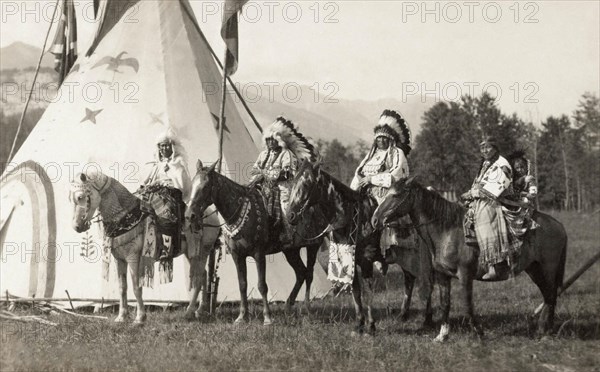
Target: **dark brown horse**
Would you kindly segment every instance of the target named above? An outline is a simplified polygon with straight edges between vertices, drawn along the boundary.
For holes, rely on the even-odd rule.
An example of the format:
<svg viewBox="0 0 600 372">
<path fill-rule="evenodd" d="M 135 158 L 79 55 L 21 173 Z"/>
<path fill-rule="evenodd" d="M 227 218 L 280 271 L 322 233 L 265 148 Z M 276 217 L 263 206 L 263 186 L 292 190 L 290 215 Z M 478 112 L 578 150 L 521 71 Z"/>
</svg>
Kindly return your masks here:
<svg viewBox="0 0 600 372">
<path fill-rule="evenodd" d="M 477 332 L 481 332 L 474 320 L 472 293 L 472 282 L 481 278 L 487 270 L 478 263 L 479 249 L 465 244 L 463 229 L 463 221 L 466 210 L 461 205 L 447 201 L 437 193 L 428 190 L 412 179 L 402 180 L 393 185 L 385 199 L 374 213 L 372 223 L 375 228 L 381 228 L 400 217 L 408 214 L 415 225 L 419 235 L 425 244 L 421 244 L 422 249 L 428 249 L 435 259 L 433 267 L 444 268 L 436 271 L 436 280 L 440 286 L 440 296 L 443 312 L 442 327 L 436 341 L 444 341 L 449 333 L 448 319 L 450 307 L 450 277 L 448 271 L 456 270 L 463 292 L 469 320 Z M 567 235 L 561 223 L 547 214 L 536 211 L 533 215 L 533 219 L 540 227 L 526 233 L 516 265 L 515 274 L 525 271 L 539 288 L 544 298 L 545 307 L 538 321 L 538 331 L 545 334 L 552 329 L 558 289 L 562 284 L 567 250 Z"/>
<path fill-rule="evenodd" d="M 240 295 L 240 313 L 235 323 L 248 320 L 247 283 L 246 258 L 251 257 L 256 261 L 258 276 L 258 289 L 262 297 L 263 305 L 264 325 L 273 323 L 267 298 L 268 287 L 266 281 L 266 255 L 282 252 L 295 273 L 296 282 L 286 302 L 288 308 L 293 306 L 302 284 L 306 282 L 305 306 L 309 307 L 310 291 L 313 278 L 313 270 L 319 247 L 322 242 L 322 237 L 305 241 L 301 237 L 317 236 L 310 229 L 318 224 L 318 218 L 313 218 L 299 228 L 292 241 L 284 246 L 279 240 L 279 235 L 273 227 L 262 197 L 256 188 L 240 185 L 215 171 L 216 163 L 209 167 L 203 167 L 202 162 L 198 161 L 196 174 L 192 180 L 192 190 L 190 210 L 193 216 L 202 216 L 207 207 L 214 204 L 225 222 L 223 229 L 226 244 L 233 258 L 237 270 Z M 307 263 L 305 267 L 299 252 L 302 247 L 307 247 Z M 326 228 L 324 223 L 321 228 Z"/>
<path fill-rule="evenodd" d="M 376 258 L 380 258 L 379 247 L 379 235 L 370 225 L 370 218 L 376 206 L 364 195 L 351 189 L 316 165 L 306 162 L 301 167 L 293 182 L 288 213 L 288 217 L 291 224 L 297 223 L 310 208 L 315 208 L 321 211 L 328 222 L 335 242 L 345 244 L 356 245 L 355 258 L 355 272 L 352 283 L 353 295 L 358 322 L 357 331 L 360 333 L 364 332 L 365 318 L 363 311 L 363 300 L 360 295 L 364 293 L 370 332 L 375 332 L 375 321 L 372 314 L 372 304 L 373 264 Z M 402 318 L 407 319 L 415 279 L 414 275 L 403 269 L 405 274 L 405 296 L 402 307 Z"/>
</svg>

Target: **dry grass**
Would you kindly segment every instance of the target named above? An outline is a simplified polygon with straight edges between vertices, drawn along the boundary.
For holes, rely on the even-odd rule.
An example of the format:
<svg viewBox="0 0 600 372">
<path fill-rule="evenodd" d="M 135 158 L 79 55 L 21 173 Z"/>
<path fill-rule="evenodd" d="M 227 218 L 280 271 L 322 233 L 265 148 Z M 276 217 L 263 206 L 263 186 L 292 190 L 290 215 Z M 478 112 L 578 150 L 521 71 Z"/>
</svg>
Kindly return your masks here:
<svg viewBox="0 0 600 372">
<path fill-rule="evenodd" d="M 274 306 L 276 324 L 270 327 L 262 326 L 261 306 L 252 306 L 251 323 L 240 326 L 231 325 L 238 308 L 225 305 L 215 317 L 193 322 L 182 321 L 183 310 L 150 312 L 146 326 L 118 325 L 111 322 L 76 318 L 63 315 L 48 316 L 49 320 L 59 323 L 58 327 L 0 322 L 0 370 L 273 370 L 458 370 L 463 371 L 496 370 L 541 371 L 600 370 L 600 352 L 600 265 L 596 264 L 558 300 L 555 336 L 542 339 L 535 338 L 535 320 L 531 318 L 532 312 L 541 301 L 541 295 L 525 274 L 502 284 L 475 283 L 476 310 L 486 331 L 484 339 L 479 341 L 463 325 L 458 290 L 453 291 L 453 309 L 451 315 L 452 335 L 448 343 L 440 345 L 432 342 L 436 330 L 421 330 L 423 302 L 416 298 L 409 322 L 400 322 L 398 315 L 402 292 L 401 276 L 395 270 L 379 285 L 389 290 L 377 292 L 376 299 L 378 334 L 374 337 L 350 337 L 354 323 L 354 310 L 349 296 L 314 303 L 312 315 L 286 315 L 281 306 Z M 562 213 L 555 216 L 566 225 L 570 240 L 566 276 L 570 276 L 584 261 L 600 248 L 599 217 Z"/>
</svg>

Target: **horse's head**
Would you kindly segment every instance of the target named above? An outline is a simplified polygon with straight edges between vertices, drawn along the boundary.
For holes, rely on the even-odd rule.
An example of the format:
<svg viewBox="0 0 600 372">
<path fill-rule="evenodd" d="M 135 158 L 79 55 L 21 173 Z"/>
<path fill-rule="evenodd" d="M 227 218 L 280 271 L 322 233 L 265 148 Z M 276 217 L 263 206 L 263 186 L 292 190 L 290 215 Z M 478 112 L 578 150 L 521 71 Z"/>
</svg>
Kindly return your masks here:
<svg viewBox="0 0 600 372">
<path fill-rule="evenodd" d="M 109 181 L 108 177 L 102 174 L 90 174 L 80 173 L 75 176 L 75 180 L 71 182 L 71 189 L 69 195 L 70 200 L 74 206 L 72 224 L 74 230 L 80 233 L 88 230 L 91 224 L 91 221 L 100 204 L 101 198 L 100 191 Z"/>
<path fill-rule="evenodd" d="M 414 193 L 411 192 L 415 185 L 413 183 L 414 177 L 401 180 L 392 185 L 388 191 L 384 200 L 376 209 L 371 219 L 372 226 L 376 229 L 381 229 L 388 223 L 397 219 L 402 216 L 407 215 L 413 207 L 414 197 Z"/>
<path fill-rule="evenodd" d="M 321 176 L 319 164 L 314 165 L 307 161 L 304 161 L 300 167 L 299 171 L 293 181 L 293 185 L 290 194 L 288 210 L 287 215 L 289 223 L 293 225 L 297 224 L 305 210 L 319 202 L 319 191 L 317 185 Z"/>
<path fill-rule="evenodd" d="M 215 162 L 211 167 L 203 167 L 202 163 L 199 159 L 196 166 L 197 170 L 196 173 L 192 180 L 192 187 L 189 211 L 192 213 L 190 217 L 193 223 L 197 217 L 201 218 L 208 207 L 214 203 L 213 197 L 214 191 L 215 168 L 218 162 Z"/>
</svg>

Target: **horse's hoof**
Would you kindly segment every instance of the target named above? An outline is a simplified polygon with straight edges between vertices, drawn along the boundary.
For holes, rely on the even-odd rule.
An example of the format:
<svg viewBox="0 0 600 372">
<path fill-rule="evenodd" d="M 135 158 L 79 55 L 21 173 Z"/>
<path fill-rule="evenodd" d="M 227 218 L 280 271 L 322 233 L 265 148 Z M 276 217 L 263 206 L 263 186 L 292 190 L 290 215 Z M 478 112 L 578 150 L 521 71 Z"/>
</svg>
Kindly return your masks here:
<svg viewBox="0 0 600 372">
<path fill-rule="evenodd" d="M 450 328 L 450 327 L 448 324 L 444 323 L 441 327 L 440 332 L 436 338 L 435 337 L 434 342 L 443 342 L 447 340 L 449 336 Z"/>
<path fill-rule="evenodd" d="M 123 323 L 127 321 L 127 315 L 120 315 L 116 318 L 115 318 L 114 322 L 117 323 Z"/>
<path fill-rule="evenodd" d="M 263 323 L 264 326 L 269 326 L 273 324 L 273 320 L 271 319 L 265 319 Z"/>
<path fill-rule="evenodd" d="M 186 320 L 191 321 L 196 319 L 197 317 L 196 313 L 192 311 L 188 312 L 187 310 L 183 316 L 183 319 Z"/>
<path fill-rule="evenodd" d="M 434 342 L 438 343 L 442 343 L 448 340 L 448 335 L 438 335 L 434 340 Z"/>
<path fill-rule="evenodd" d="M 375 323 L 371 323 L 369 326 L 369 328 L 367 334 L 373 336 L 374 336 L 376 332 L 376 328 Z"/>
<path fill-rule="evenodd" d="M 134 321 L 134 324 L 139 325 L 144 324 L 147 318 L 146 314 L 140 314 L 142 315 L 138 315 Z"/>
<path fill-rule="evenodd" d="M 351 337 L 356 338 L 360 337 L 362 336 L 362 332 L 354 330 L 351 333 Z"/>
<path fill-rule="evenodd" d="M 248 319 L 246 317 L 242 316 L 237 316 L 239 317 L 235 319 L 234 324 L 236 324 L 236 325 L 248 322 Z"/>
</svg>

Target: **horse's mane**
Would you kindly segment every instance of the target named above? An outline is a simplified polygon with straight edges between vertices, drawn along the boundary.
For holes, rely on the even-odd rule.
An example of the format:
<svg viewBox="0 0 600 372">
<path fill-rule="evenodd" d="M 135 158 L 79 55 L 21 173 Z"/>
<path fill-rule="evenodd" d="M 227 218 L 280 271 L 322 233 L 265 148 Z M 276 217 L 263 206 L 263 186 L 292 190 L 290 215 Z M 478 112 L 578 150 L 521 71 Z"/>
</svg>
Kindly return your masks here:
<svg viewBox="0 0 600 372">
<path fill-rule="evenodd" d="M 415 181 L 413 181 L 410 186 L 409 186 L 414 194 L 417 205 L 420 205 L 420 209 L 427 219 L 439 221 L 443 228 L 452 228 L 461 227 L 466 209 L 459 204 L 451 202 L 442 197 L 439 193 L 427 189 L 422 185 Z"/>
<path fill-rule="evenodd" d="M 363 199 L 359 192 L 352 189 L 336 178 L 334 176 L 323 170 L 321 170 L 321 175 L 324 176 L 327 181 L 331 182 L 338 193 L 339 193 L 346 199 L 357 201 Z"/>
<path fill-rule="evenodd" d="M 230 179 L 226 176 L 220 173 L 213 169 L 212 170 L 208 169 L 211 167 L 205 167 L 205 171 L 208 170 L 212 173 L 217 176 L 217 182 L 220 183 L 224 181 L 229 186 L 245 191 L 243 192 L 247 192 L 251 191 L 251 190 L 250 186 L 240 184 L 235 181 Z"/>
<path fill-rule="evenodd" d="M 331 183 L 337 192 L 341 194 L 343 198 L 352 200 L 357 201 L 362 199 L 362 195 L 357 191 L 353 190 L 348 186 L 347 186 L 341 181 L 336 178 L 329 173 L 323 170 L 320 165 L 315 165 L 312 163 L 307 161 L 303 161 L 300 166 L 294 178 L 294 182 L 297 182 L 304 172 L 304 170 L 309 169 L 311 173 L 319 166 L 319 171 L 325 182 Z"/>
<path fill-rule="evenodd" d="M 98 170 L 93 168 L 89 168 L 83 173 L 87 178 L 85 182 L 100 192 L 102 199 L 99 208 L 105 222 L 110 221 L 118 221 L 125 215 L 140 205 L 140 199 L 133 194 L 122 184 L 116 179 L 106 175 Z M 79 174 L 73 182 L 76 184 L 83 184 Z"/>
</svg>

